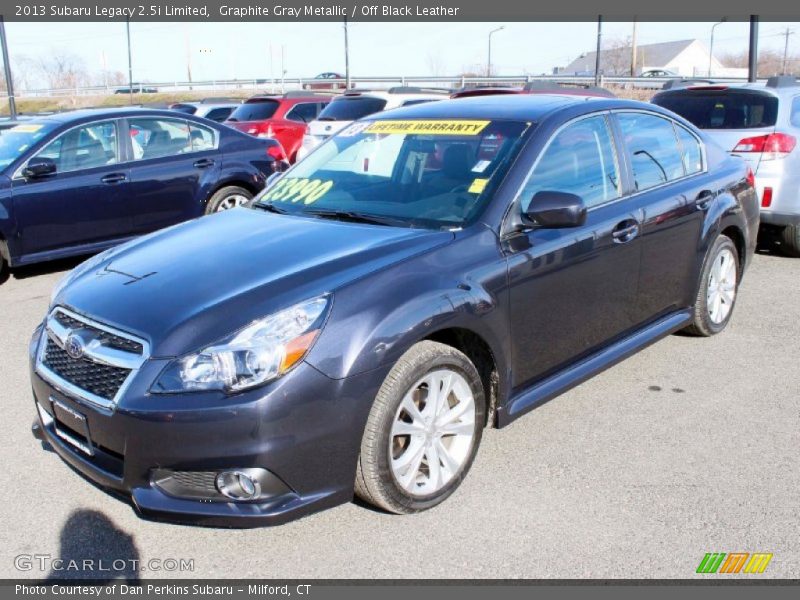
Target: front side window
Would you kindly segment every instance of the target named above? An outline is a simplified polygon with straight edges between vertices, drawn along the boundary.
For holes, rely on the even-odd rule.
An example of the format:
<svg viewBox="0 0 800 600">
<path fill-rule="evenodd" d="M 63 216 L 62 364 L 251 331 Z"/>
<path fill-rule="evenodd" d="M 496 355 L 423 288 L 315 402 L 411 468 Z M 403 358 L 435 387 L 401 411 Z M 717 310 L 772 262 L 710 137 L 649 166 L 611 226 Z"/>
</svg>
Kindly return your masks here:
<svg viewBox="0 0 800 600">
<path fill-rule="evenodd" d="M 190 125 L 188 121 L 158 118 L 132 118 L 128 120 L 134 160 L 141 160 L 180 155 L 214 148 L 216 144 L 216 138 L 214 130 L 194 123 Z"/>
<path fill-rule="evenodd" d="M 543 153 L 521 193 L 521 208 L 526 211 L 534 195 L 541 191 L 555 191 L 572 193 L 581 197 L 587 207 L 596 206 L 620 197 L 620 177 L 612 140 L 605 116 L 596 116 L 580 120 L 566 127 L 556 134 Z"/>
<path fill-rule="evenodd" d="M 354 123 L 332 138 L 262 193 L 254 204 L 255 208 L 266 203 L 286 212 L 307 214 L 334 213 L 375 217 L 389 224 L 414 227 L 449 228 L 464 226 L 482 212 L 491 197 L 492 192 L 521 147 L 521 140 L 530 123 L 514 121 L 463 120 L 379 120 Z"/>
<path fill-rule="evenodd" d="M 116 122 L 111 120 L 86 125 L 74 128 L 64 133 L 38 152 L 35 158 L 47 159 L 55 163 L 56 169 L 59 173 L 88 169 L 116 164 L 119 160 Z"/>
<path fill-rule="evenodd" d="M 680 178 L 684 176 L 683 158 L 677 142 L 676 134 L 671 121 L 657 116 L 645 113 L 618 113 L 617 117 L 626 147 L 630 156 L 635 186 L 639 192 Z"/>
<path fill-rule="evenodd" d="M 33 121 L 32 122 L 22 123 L 9 127 L 0 130 L 0 169 L 4 169 L 20 157 L 34 145 L 47 136 L 57 125 L 56 123 L 44 121 L 39 122 Z"/>
</svg>

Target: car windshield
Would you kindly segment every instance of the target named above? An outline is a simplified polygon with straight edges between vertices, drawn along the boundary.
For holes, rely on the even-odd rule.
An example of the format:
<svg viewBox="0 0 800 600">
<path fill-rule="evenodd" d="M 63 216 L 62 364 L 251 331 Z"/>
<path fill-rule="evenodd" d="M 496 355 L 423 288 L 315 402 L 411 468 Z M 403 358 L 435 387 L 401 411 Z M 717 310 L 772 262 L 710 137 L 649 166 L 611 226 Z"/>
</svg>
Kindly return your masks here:
<svg viewBox="0 0 800 600">
<path fill-rule="evenodd" d="M 521 146 L 521 139 L 531 123 L 512 121 L 467 120 L 374 120 L 354 123 L 325 143 L 258 196 L 253 207 L 321 217 L 368 221 L 390 225 L 432 228 L 457 228 L 472 222 L 484 210 L 488 200 Z"/>
<path fill-rule="evenodd" d="M 278 109 L 280 102 L 274 99 L 257 99 L 253 100 L 249 100 L 235 109 L 228 119 L 229 121 L 254 121 L 270 119 Z"/>
<path fill-rule="evenodd" d="M 3 169 L 13 162 L 49 133 L 56 125 L 55 123 L 35 122 L 29 123 L 22 123 L 7 129 L 0 130 L 0 169 Z"/>
<path fill-rule="evenodd" d="M 388 101 L 377 97 L 357 96 L 355 97 L 345 97 L 330 102 L 324 110 L 319 115 L 318 120 L 343 121 L 354 121 L 383 110 Z"/>
<path fill-rule="evenodd" d="M 691 90 L 675 94 L 665 94 L 654 98 L 653 102 L 678 114 L 701 129 L 744 129 L 770 127 L 776 125 L 778 109 L 778 98 L 769 94 L 740 91 Z"/>
</svg>

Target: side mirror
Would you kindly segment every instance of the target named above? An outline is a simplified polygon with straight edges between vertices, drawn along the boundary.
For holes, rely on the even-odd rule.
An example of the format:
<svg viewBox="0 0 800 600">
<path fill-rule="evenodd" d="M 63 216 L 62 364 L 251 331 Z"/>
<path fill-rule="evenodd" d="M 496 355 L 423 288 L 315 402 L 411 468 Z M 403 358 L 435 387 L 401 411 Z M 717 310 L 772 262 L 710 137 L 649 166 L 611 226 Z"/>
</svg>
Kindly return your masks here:
<svg viewBox="0 0 800 600">
<path fill-rule="evenodd" d="M 22 171 L 23 178 L 32 179 L 42 178 L 56 174 L 57 170 L 56 164 L 52 159 L 41 157 L 33 157 Z"/>
<path fill-rule="evenodd" d="M 587 211 L 584 201 L 580 196 L 570 193 L 555 191 L 539 191 L 533 197 L 528 208 L 524 215 L 528 220 L 543 228 L 568 228 L 583 225 L 586 219 Z"/>
</svg>

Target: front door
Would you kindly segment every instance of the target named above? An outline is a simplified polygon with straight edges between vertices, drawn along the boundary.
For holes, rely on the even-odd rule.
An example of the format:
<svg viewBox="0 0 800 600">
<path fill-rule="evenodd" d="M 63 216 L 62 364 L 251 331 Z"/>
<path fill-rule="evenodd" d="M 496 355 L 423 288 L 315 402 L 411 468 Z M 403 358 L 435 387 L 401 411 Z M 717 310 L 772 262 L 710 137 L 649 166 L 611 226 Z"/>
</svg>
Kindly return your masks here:
<svg viewBox="0 0 800 600">
<path fill-rule="evenodd" d="M 131 224 L 127 210 L 130 170 L 121 163 L 117 120 L 105 120 L 75 127 L 62 134 L 42 149 L 25 164 L 48 161 L 55 166 L 55 173 L 33 178 L 17 175 L 12 182 L 13 203 L 24 254 L 28 255 L 105 242 L 130 235 Z"/>
<path fill-rule="evenodd" d="M 641 252 L 639 233 L 641 214 L 634 200 L 622 197 L 621 171 L 607 115 L 601 114 L 575 121 L 558 131 L 542 153 L 513 210 L 524 210 L 538 191 L 570 192 L 581 196 L 589 210 L 585 224 L 577 228 L 553 229 L 537 227 L 507 240 L 504 248 L 508 257 L 510 289 L 510 325 L 513 336 L 514 388 L 521 389 L 554 373 L 630 330 L 633 325 Z"/>
</svg>

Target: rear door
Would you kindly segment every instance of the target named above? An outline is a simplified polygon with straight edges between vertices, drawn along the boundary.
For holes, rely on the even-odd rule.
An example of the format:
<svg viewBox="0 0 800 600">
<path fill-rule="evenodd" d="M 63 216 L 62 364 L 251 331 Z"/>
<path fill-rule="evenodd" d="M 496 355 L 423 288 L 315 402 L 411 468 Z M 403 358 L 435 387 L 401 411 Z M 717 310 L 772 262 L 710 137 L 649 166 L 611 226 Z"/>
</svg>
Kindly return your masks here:
<svg viewBox="0 0 800 600">
<path fill-rule="evenodd" d="M 614 116 L 626 154 L 632 188 L 632 199 L 643 213 L 641 229 L 642 259 L 634 321 L 639 325 L 691 304 L 697 278 L 698 254 L 705 211 L 709 209 L 715 197 L 715 191 L 704 174 L 704 154 L 699 140 L 686 128 L 663 116 L 641 111 L 619 111 Z"/>
<path fill-rule="evenodd" d="M 38 178 L 24 178 L 20 168 L 12 181 L 14 210 L 22 241 L 23 254 L 32 254 L 63 249 L 72 246 L 99 244 L 130 235 L 132 227 L 128 210 L 130 195 L 130 169 L 123 162 L 119 131 L 120 123 L 112 118 L 74 127 L 58 136 L 27 161 L 46 160 L 55 164 L 56 170 L 54 174 Z"/>
<path fill-rule="evenodd" d="M 135 233 L 144 233 L 174 224 L 203 214 L 205 200 L 218 179 L 222 157 L 219 151 L 219 132 L 211 127 L 178 118 L 146 116 L 126 119 L 125 124 L 131 162 L 131 194 L 130 213 Z"/>
</svg>

